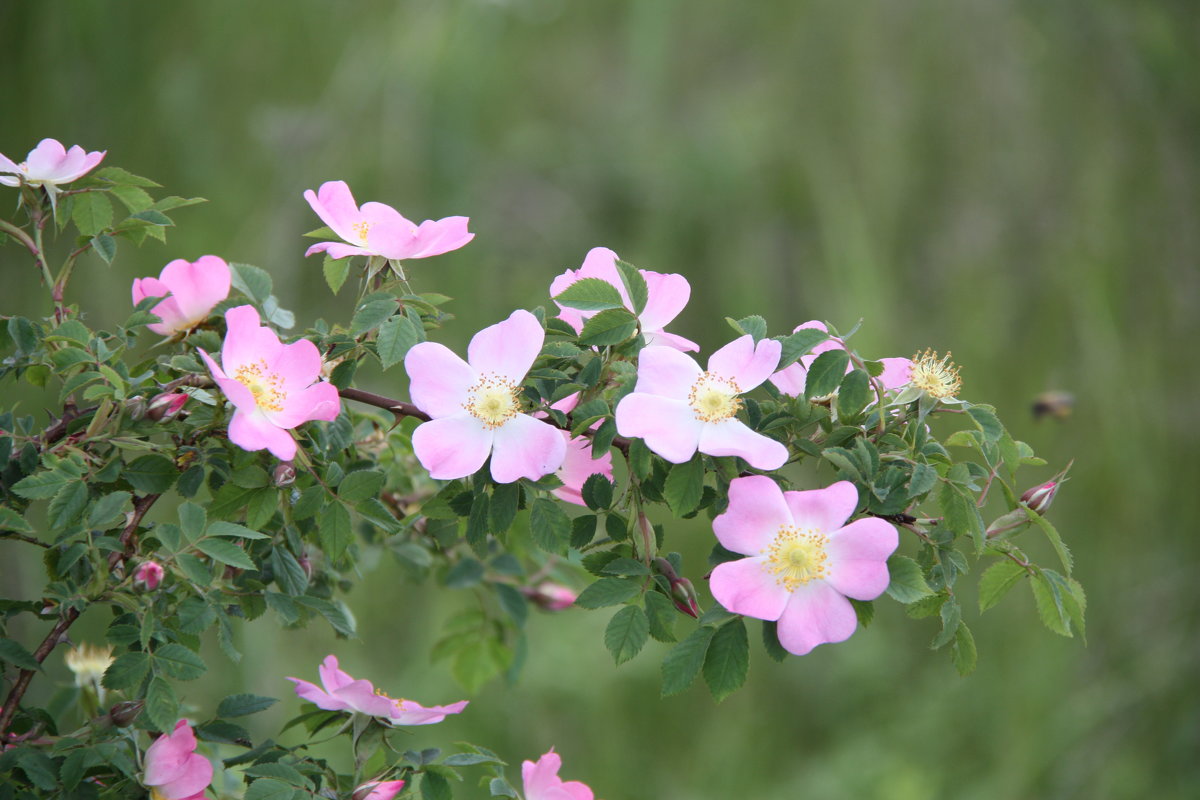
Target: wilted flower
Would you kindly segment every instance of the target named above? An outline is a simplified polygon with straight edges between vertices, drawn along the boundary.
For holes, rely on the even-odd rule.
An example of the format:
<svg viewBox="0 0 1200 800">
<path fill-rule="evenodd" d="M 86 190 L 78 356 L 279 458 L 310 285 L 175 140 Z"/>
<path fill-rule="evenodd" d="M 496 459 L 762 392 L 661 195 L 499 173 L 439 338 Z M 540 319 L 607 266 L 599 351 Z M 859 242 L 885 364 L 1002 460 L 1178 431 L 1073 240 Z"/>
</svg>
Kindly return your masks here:
<svg viewBox="0 0 1200 800">
<path fill-rule="evenodd" d="M 578 781 L 564 781 L 557 776 L 561 766 L 561 757 L 552 749 L 540 757 L 537 762 L 525 760 L 522 765 L 522 780 L 526 800 L 593 800 L 594 794 L 588 786 Z"/>
<path fill-rule="evenodd" d="M 232 279 L 231 269 L 222 258 L 206 254 L 192 263 L 179 258 L 168 263 L 157 278 L 150 277 L 135 279 L 132 285 L 132 300 L 135 306 L 147 297 L 164 297 L 162 301 L 152 307 L 149 312 L 159 317 L 161 322 L 147 325 L 152 332 L 165 336 L 191 329 L 205 320 L 217 304 L 229 297 Z"/>
<path fill-rule="evenodd" d="M 925 396 L 946 404 L 958 404 L 964 402 L 956 396 L 961 387 L 959 368 L 951 360 L 951 353 L 947 352 L 945 356 L 940 358 L 937 352 L 927 349 L 922 353 L 917 353 L 911 360 L 909 385 L 895 399 L 896 404 L 905 404 Z"/>
<path fill-rule="evenodd" d="M 0 153 L 0 184 L 16 187 L 23 183 L 32 186 L 43 186 L 54 205 L 59 185 L 70 183 L 94 169 L 106 155 L 106 151 L 87 152 L 77 144 L 68 150 L 57 140 L 45 137 L 27 156 L 26 161 L 18 164 Z"/>
<path fill-rule="evenodd" d="M 186 720 L 180 719 L 171 733 L 163 734 L 150 745 L 145 754 L 145 766 L 142 783 L 151 788 L 151 800 L 203 800 L 205 792 L 213 777 L 213 768 L 208 759 L 196 753 L 197 742 L 193 730 Z"/>
<path fill-rule="evenodd" d="M 113 662 L 112 646 L 102 647 L 84 643 L 67 651 L 64 658 L 67 666 L 74 675 L 76 686 L 94 692 L 99 703 L 104 703 L 105 690 L 100 681 L 108 668 Z"/>
<path fill-rule="evenodd" d="M 460 701 L 447 706 L 424 707 L 414 701 L 392 698 L 366 680 L 353 678 L 339 668 L 338 661 L 334 655 L 328 655 L 318 669 L 322 686 L 292 677 L 286 678 L 294 683 L 298 696 L 315 704 L 321 709 L 362 713 L 366 715 L 385 718 L 394 725 L 421 725 L 441 722 L 447 715 L 460 713 L 467 705 L 468 701 Z"/>
<path fill-rule="evenodd" d="M 164 576 L 164 570 L 162 566 L 153 560 L 148 560 L 141 563 L 136 570 L 134 576 L 134 582 L 137 587 L 150 591 L 154 591 L 159 585 Z"/>
</svg>

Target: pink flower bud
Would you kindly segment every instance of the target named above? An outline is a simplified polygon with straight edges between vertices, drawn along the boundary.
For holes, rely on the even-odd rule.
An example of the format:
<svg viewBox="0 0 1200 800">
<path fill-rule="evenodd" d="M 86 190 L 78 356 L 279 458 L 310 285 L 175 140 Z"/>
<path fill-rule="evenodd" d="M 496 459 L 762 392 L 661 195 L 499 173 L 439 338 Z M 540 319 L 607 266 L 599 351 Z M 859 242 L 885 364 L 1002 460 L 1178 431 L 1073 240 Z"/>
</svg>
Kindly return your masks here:
<svg viewBox="0 0 1200 800">
<path fill-rule="evenodd" d="M 688 578 L 677 578 L 671 582 L 671 593 L 675 606 L 682 612 L 694 618 L 699 618 L 700 611 L 694 586 Z"/>
<path fill-rule="evenodd" d="M 374 781 L 363 784 L 356 789 L 352 796 L 353 800 L 391 800 L 402 789 L 405 784 L 403 780 L 382 781 Z"/>
<path fill-rule="evenodd" d="M 540 608 L 547 611 L 559 611 L 572 606 L 578 594 L 567 586 L 550 581 L 543 581 L 535 587 L 523 589 L 523 593 L 535 604 Z"/>
<path fill-rule="evenodd" d="M 164 393 L 153 398 L 149 403 L 146 413 L 146 417 L 154 421 L 164 421 L 174 418 L 180 411 L 190 397 L 184 393 Z"/>
<path fill-rule="evenodd" d="M 296 470 L 293 462 L 282 462 L 275 467 L 273 475 L 273 482 L 276 487 L 282 488 L 290 485 L 295 482 L 296 474 Z"/>
<path fill-rule="evenodd" d="M 150 591 L 156 590 L 163 578 L 164 574 L 163 566 L 154 561 L 148 560 L 141 563 L 135 572 L 134 579 L 134 583 L 137 588 Z"/>
<path fill-rule="evenodd" d="M 115 726 L 120 727 L 127 727 L 133 723 L 135 719 L 139 716 L 145 705 L 144 701 L 139 700 L 137 701 L 123 701 L 112 706 L 109 712 L 109 716 Z"/>
<path fill-rule="evenodd" d="M 1048 510 L 1056 495 L 1061 482 L 1056 480 L 1052 480 L 1045 483 L 1029 489 L 1023 493 L 1020 499 L 1022 504 L 1038 514 L 1043 514 Z"/>
</svg>

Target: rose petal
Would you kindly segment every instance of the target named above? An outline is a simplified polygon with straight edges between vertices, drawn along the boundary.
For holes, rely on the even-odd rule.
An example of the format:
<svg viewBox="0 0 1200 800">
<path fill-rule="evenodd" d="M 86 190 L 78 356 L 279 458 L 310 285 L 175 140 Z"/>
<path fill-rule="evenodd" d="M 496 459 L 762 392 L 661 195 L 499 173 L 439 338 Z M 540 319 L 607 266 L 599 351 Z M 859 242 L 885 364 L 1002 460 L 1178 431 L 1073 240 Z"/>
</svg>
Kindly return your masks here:
<svg viewBox="0 0 1200 800">
<path fill-rule="evenodd" d="M 685 401 L 651 394 L 636 392 L 625 396 L 619 402 L 615 411 L 615 417 L 618 430 L 621 436 L 642 438 L 651 450 L 672 463 L 682 463 L 687 461 L 695 454 L 704 425 L 695 416 L 691 408 Z"/>
<path fill-rule="evenodd" d="M 435 419 L 462 413 L 470 387 L 479 379 L 479 373 L 445 346 L 435 342 L 424 342 L 411 347 L 404 358 L 405 368 L 410 378 L 410 395 L 414 404 Z"/>
<path fill-rule="evenodd" d="M 492 446 L 491 474 L 496 483 L 511 483 L 522 477 L 535 480 L 558 469 L 562 464 L 565 456 L 566 444 L 559 429 L 527 415 L 519 414 L 495 430 Z"/>
<path fill-rule="evenodd" d="M 413 433 L 412 442 L 417 458 L 434 479 L 445 480 L 465 477 L 478 471 L 483 465 L 492 449 L 493 432 L 484 428 L 480 421 L 464 412 L 456 415 L 439 418 L 419 425 Z"/>
<path fill-rule="evenodd" d="M 729 501 L 727 510 L 713 520 L 713 530 L 722 546 L 731 551 L 746 555 L 757 556 L 773 542 L 780 529 L 794 524 L 791 512 L 778 485 L 768 476 L 750 476 L 734 479 L 729 486 Z"/>
<path fill-rule="evenodd" d="M 713 571 L 710 578 L 710 589 L 715 599 L 726 609 L 731 612 L 769 621 L 778 620 L 788 603 L 791 593 L 769 573 L 766 557 L 751 557 L 720 564 Z"/>
<path fill-rule="evenodd" d="M 295 457 L 297 447 L 295 441 L 289 433 L 273 424 L 259 411 L 246 411 L 239 408 L 234 414 L 228 429 L 228 438 L 235 444 L 248 451 L 267 449 L 280 460 L 289 461 Z"/>
<path fill-rule="evenodd" d="M 793 654 L 804 655 L 820 644 L 844 641 L 852 635 L 857 626 L 857 616 L 849 601 L 824 581 L 816 580 L 800 587 L 793 593 L 778 622 L 777 635 L 782 646 Z"/>
<path fill-rule="evenodd" d="M 286 402 L 281 412 L 267 411 L 263 413 L 271 423 L 283 429 L 292 429 L 306 422 L 317 420 L 330 421 L 337 418 L 340 411 L 340 397 L 337 389 L 332 384 L 322 381 L 298 391 L 292 390 L 288 392 Z"/>
<path fill-rule="evenodd" d="M 762 383 L 772 374 L 778 364 L 782 345 L 778 340 L 764 339 L 756 343 L 749 334 L 735 340 L 713 353 L 708 362 L 708 371 L 734 381 L 741 392 L 746 392 Z"/>
<path fill-rule="evenodd" d="M 698 364 L 690 357 L 672 348 L 659 346 L 648 346 L 639 352 L 638 376 L 634 391 L 673 398 L 681 400 L 685 399 L 702 372 Z"/>
<path fill-rule="evenodd" d="M 827 580 L 838 592 L 858 600 L 871 600 L 881 595 L 886 589 L 890 581 L 886 561 L 898 546 L 898 535 L 894 526 L 879 518 L 863 518 L 855 521 L 833 533 L 826 547 L 826 552 L 829 558 L 829 573 Z"/>
<path fill-rule="evenodd" d="M 389 720 L 395 725 L 419 725 L 434 724 L 442 721 L 447 715 L 460 713 L 468 705 L 468 701 L 461 701 L 443 706 L 424 707 L 414 701 L 408 700 L 399 700 L 396 705 Z"/>
<path fill-rule="evenodd" d="M 735 417 L 716 423 L 707 423 L 702 426 L 698 444 L 700 452 L 716 456 L 737 456 L 746 460 L 752 467 L 762 470 L 774 470 L 784 465 L 789 457 L 788 449 L 778 441 L 754 431 Z"/>
<path fill-rule="evenodd" d="M 535 316 L 526 310 L 518 309 L 507 319 L 483 329 L 472 338 L 468 348 L 468 363 L 480 373 L 493 373 L 515 383 L 522 381 L 542 348 L 545 332 Z"/>
<path fill-rule="evenodd" d="M 840 481 L 824 489 L 803 491 L 794 491 L 785 493 L 785 497 L 797 526 L 812 529 L 816 532 L 830 534 L 838 530 L 857 509 L 859 501 L 858 491 L 850 481 Z"/>
</svg>

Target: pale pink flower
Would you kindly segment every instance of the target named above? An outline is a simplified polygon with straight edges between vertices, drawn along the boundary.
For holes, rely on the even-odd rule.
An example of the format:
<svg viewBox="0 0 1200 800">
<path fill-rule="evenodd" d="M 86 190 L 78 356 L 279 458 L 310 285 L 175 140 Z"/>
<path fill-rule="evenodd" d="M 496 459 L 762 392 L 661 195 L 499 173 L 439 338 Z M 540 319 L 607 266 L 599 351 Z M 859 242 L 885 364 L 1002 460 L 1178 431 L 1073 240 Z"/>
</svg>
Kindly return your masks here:
<svg viewBox="0 0 1200 800">
<path fill-rule="evenodd" d="M 23 182 L 31 186 L 43 186 L 54 204 L 58 186 L 72 182 L 94 169 L 106 155 L 106 151 L 87 152 L 77 144 L 68 150 L 57 140 L 45 137 L 27 156 L 26 161 L 18 164 L 0 153 L 0 184 L 16 187 Z"/>
<path fill-rule="evenodd" d="M 418 225 L 406 219 L 390 206 L 376 202 L 368 202 L 359 207 L 344 180 L 323 183 L 316 194 L 311 190 L 305 191 L 304 197 L 321 220 L 348 243 L 324 242 L 312 245 L 306 252 L 306 256 L 325 251 L 334 259 L 357 255 L 380 256 L 395 261 L 434 256 L 463 247 L 475 236 L 467 230 L 468 218 L 459 215 L 438 220 L 427 220 Z"/>
<path fill-rule="evenodd" d="M 141 563 L 137 568 L 134 574 L 134 581 L 136 585 L 149 591 L 154 591 L 158 587 L 164 576 L 164 570 L 162 566 L 153 560 L 148 560 Z"/>
<path fill-rule="evenodd" d="M 819 354 L 836 349 L 845 349 L 841 340 L 829 339 L 814 346 L 808 355 L 801 356 L 799 360 L 771 376 L 770 380 L 782 393 L 794 397 L 804 395 L 808 370 Z M 885 390 L 896 390 L 908 383 L 911 363 L 909 358 L 880 358 L 884 371 L 877 378 Z M 821 321 L 811 320 L 796 327 L 793 332 L 805 329 L 816 329 L 827 333 L 827 328 Z M 846 369 L 847 374 L 854 368 L 849 363 Z"/>
<path fill-rule="evenodd" d="M 149 310 L 162 321 L 147 326 L 152 332 L 165 336 L 191 329 L 205 320 L 216 305 L 228 297 L 231 286 L 231 271 L 224 259 L 206 254 L 193 263 L 182 259 L 173 260 L 164 267 L 158 278 L 149 277 L 134 279 L 132 286 L 132 299 L 134 306 L 149 296 L 165 298 Z"/>
<path fill-rule="evenodd" d="M 671 273 L 666 274 L 645 270 L 638 270 L 647 284 L 647 303 L 639 317 L 641 331 L 648 345 L 668 346 L 681 351 L 699 351 L 699 345 L 680 336 L 663 331 L 663 327 L 674 319 L 686 305 L 690 297 L 690 285 L 684 276 Z M 633 307 L 616 265 L 618 255 L 606 247 L 595 247 L 589 251 L 579 269 L 566 271 L 553 280 L 549 293 L 553 298 L 582 278 L 598 278 L 614 286 L 619 293 L 626 308 L 632 312 Z M 560 308 L 559 318 L 571 325 L 577 333 L 581 331 L 585 320 L 598 312 L 582 311 L 557 304 Z"/>
<path fill-rule="evenodd" d="M 777 441 L 754 431 L 735 417 L 743 402 L 738 397 L 765 381 L 778 363 L 782 346 L 777 340 L 763 339 L 756 344 L 749 334 L 721 348 L 710 357 L 707 371 L 703 371 L 691 357 L 667 347 L 651 346 L 640 351 L 637 379 L 634 391 L 621 399 L 614 411 L 618 430 L 622 436 L 642 438 L 651 450 L 672 463 L 687 462 L 697 451 L 714 456 L 739 456 L 756 469 L 775 470 L 788 460 L 787 448 Z"/>
<path fill-rule="evenodd" d="M 308 420 L 335 420 L 340 410 L 340 399 L 336 388 L 328 382 L 315 382 L 321 368 L 321 359 L 316 346 L 310 341 L 303 339 L 284 345 L 272 330 L 260 324 L 258 312 L 250 305 L 236 307 L 226 312 L 227 333 L 223 343 L 220 367 L 204 350 L 200 352 L 219 387 L 236 408 L 228 430 L 229 441 L 248 451 L 266 448 L 280 460 L 289 461 L 296 457 L 296 442 L 288 432 Z"/>
<path fill-rule="evenodd" d="M 449 714 L 459 714 L 467 705 L 468 701 L 461 701 L 447 706 L 424 707 L 414 701 L 401 699 L 393 699 L 364 679 L 354 679 L 339 668 L 337 657 L 331 654 L 325 658 L 318 670 L 322 686 L 292 677 L 286 678 L 294 683 L 297 695 L 325 710 L 349 711 L 387 719 L 394 725 L 422 725 L 440 722 Z"/>
<path fill-rule="evenodd" d="M 552 581 L 547 580 L 541 582 L 535 587 L 526 587 L 522 589 L 522 593 L 541 609 L 548 611 L 561 611 L 573 605 L 578 595 L 575 591 L 566 586 Z"/>
<path fill-rule="evenodd" d="M 186 720 L 181 719 L 177 723 L 174 730 L 157 738 L 145 752 L 143 784 L 151 788 L 153 800 L 201 800 L 213 777 L 213 766 L 206 758 L 196 753 L 197 742 L 193 730 Z"/>
<path fill-rule="evenodd" d="M 372 781 L 359 786 L 352 795 L 352 800 L 391 800 L 397 795 L 406 783 L 402 780 L 380 781 Z"/>
<path fill-rule="evenodd" d="M 525 800 L 594 800 L 594 794 L 588 786 L 578 781 L 564 781 L 557 776 L 561 766 L 561 757 L 552 749 L 540 757 L 536 763 L 525 759 L 522 765 L 522 777 Z"/>
<path fill-rule="evenodd" d="M 572 437 L 568 431 L 560 431 L 566 444 L 565 456 L 562 465 L 556 473 L 564 485 L 552 490 L 552 494 L 564 501 L 577 505 L 586 506 L 582 496 L 582 486 L 594 474 L 601 474 L 611 482 L 613 478 L 612 459 L 611 453 L 607 451 L 597 458 L 592 457 L 592 440 L 587 437 Z"/>
<path fill-rule="evenodd" d="M 873 516 L 844 524 L 859 506 L 858 492 L 853 484 L 845 480 L 819 490 L 783 492 L 768 476 L 748 476 L 730 482 L 728 510 L 713 520 L 713 529 L 723 548 L 748 557 L 718 565 L 711 574 L 710 588 L 715 599 L 730 612 L 778 623 L 777 634 L 782 647 L 799 656 L 808 653 L 818 644 L 844 641 L 857 629 L 857 616 L 847 597 L 865 601 L 878 597 L 890 584 L 886 561 L 899 544 L 894 526 Z"/>
<path fill-rule="evenodd" d="M 469 344 L 467 362 L 439 343 L 422 342 L 409 349 L 404 361 L 410 380 L 410 394 L 415 405 L 433 418 L 417 427 L 412 436 L 412 445 L 419 461 L 435 479 L 455 479 L 476 473 L 491 455 L 490 473 L 497 483 L 510 483 L 523 477 L 535 480 L 558 469 L 563 464 L 567 446 L 559 429 L 520 411 L 521 383 L 540 352 L 545 332 L 535 316 L 528 311 L 517 310 L 506 320 L 478 331 Z"/>
</svg>

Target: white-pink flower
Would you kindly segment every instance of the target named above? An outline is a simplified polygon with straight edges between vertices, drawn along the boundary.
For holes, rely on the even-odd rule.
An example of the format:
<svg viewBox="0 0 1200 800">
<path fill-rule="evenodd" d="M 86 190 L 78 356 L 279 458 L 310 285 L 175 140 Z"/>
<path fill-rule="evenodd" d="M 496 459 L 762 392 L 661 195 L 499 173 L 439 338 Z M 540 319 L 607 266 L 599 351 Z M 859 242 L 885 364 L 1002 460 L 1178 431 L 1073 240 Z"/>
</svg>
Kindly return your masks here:
<svg viewBox="0 0 1200 800">
<path fill-rule="evenodd" d="M 289 430 L 311 420 L 334 420 L 340 411 L 340 400 L 337 389 L 330 383 L 317 380 L 321 370 L 321 358 L 316 345 L 304 339 L 285 345 L 271 329 L 261 325 L 258 313 L 252 305 L 234 307 L 225 313 L 227 331 L 222 348 L 220 366 L 201 348 L 200 353 L 221 390 L 236 408 L 228 430 L 229 441 L 248 451 L 268 449 L 279 459 L 289 461 L 296 456 L 296 443 Z"/>
<path fill-rule="evenodd" d="M 162 321 L 147 326 L 152 332 L 165 336 L 191 329 L 206 319 L 216 305 L 227 298 L 230 292 L 232 275 L 228 264 L 221 258 L 206 254 L 193 263 L 179 258 L 168 263 L 157 278 L 150 277 L 134 279 L 132 286 L 132 299 L 134 306 L 149 296 L 165 298 L 149 310 Z"/>
<path fill-rule="evenodd" d="M 667 333 L 662 328 L 674 319 L 686 305 L 690 297 L 690 285 L 683 275 L 639 270 L 647 285 L 647 304 L 638 318 L 642 333 L 647 344 L 666 346 L 682 351 L 699 351 L 699 345 L 678 335 Z M 618 255 L 606 247 L 595 247 L 589 251 L 579 269 L 566 271 L 554 279 L 550 288 L 550 296 L 557 296 L 578 280 L 585 278 L 597 278 L 610 284 L 617 289 L 626 308 L 632 312 L 633 306 L 616 265 Z M 581 331 L 585 320 L 598 312 L 582 311 L 558 304 L 560 308 L 559 318 L 571 325 L 577 333 Z"/>
<path fill-rule="evenodd" d="M 164 570 L 162 566 L 153 560 L 148 560 L 141 563 L 137 568 L 134 574 L 134 585 L 149 591 L 155 591 L 164 577 Z"/>
<path fill-rule="evenodd" d="M 765 339 L 755 343 L 749 334 L 724 346 L 710 357 L 707 370 L 702 370 L 692 358 L 669 347 L 651 346 L 640 351 L 637 380 L 634 391 L 620 400 L 615 411 L 617 429 L 622 436 L 642 438 L 650 449 L 671 463 L 687 462 L 697 451 L 714 456 L 739 456 L 756 469 L 771 470 L 781 467 L 788 459 L 788 449 L 779 442 L 754 431 L 735 416 L 743 404 L 739 396 L 764 382 L 778 363 L 782 347 L 777 340 Z"/>
<path fill-rule="evenodd" d="M 294 683 L 297 695 L 325 710 L 347 711 L 385 718 L 394 725 L 419 725 L 432 724 L 442 721 L 447 715 L 459 713 L 468 705 L 468 701 L 460 701 L 447 706 L 424 707 L 414 701 L 402 699 L 393 699 L 364 679 L 355 679 L 340 669 L 337 658 L 332 654 L 326 657 L 318 669 L 322 687 L 294 677 L 286 678 Z"/>
<path fill-rule="evenodd" d="M 808 355 L 801 356 L 799 360 L 772 375 L 769 380 L 783 393 L 793 397 L 804 395 L 808 370 L 819 355 L 825 352 L 836 349 L 845 349 L 842 342 L 834 339 L 829 339 L 814 346 Z M 911 363 L 909 358 L 891 357 L 880 359 L 884 369 L 878 379 L 886 391 L 898 389 L 908 383 Z M 811 320 L 796 327 L 793 332 L 805 329 L 816 329 L 827 333 L 826 324 L 816 320 Z M 849 363 L 846 369 L 847 374 L 854 368 Z"/>
<path fill-rule="evenodd" d="M 152 789 L 152 797 L 156 800 L 202 800 L 213 776 L 213 768 L 208 759 L 196 753 L 197 742 L 193 730 L 186 720 L 180 719 L 173 731 L 162 735 L 151 744 L 145 753 L 143 783 Z"/>
<path fill-rule="evenodd" d="M 713 529 L 723 548 L 748 557 L 718 565 L 710 576 L 710 588 L 715 599 L 732 613 L 778 622 L 777 635 L 785 650 L 803 656 L 819 644 L 845 641 L 857 628 L 857 615 L 847 597 L 865 601 L 878 597 L 890 584 L 886 561 L 899 544 L 894 526 L 873 516 L 844 524 L 858 507 L 858 491 L 851 482 L 842 481 L 820 490 L 783 492 L 768 476 L 735 478 L 730 484 L 728 510 L 713 520 Z"/>
<path fill-rule="evenodd" d="M 594 794 L 588 786 L 578 781 L 564 781 L 557 776 L 561 766 L 561 757 L 552 749 L 540 757 L 536 763 L 525 759 L 522 764 L 522 777 L 525 800 L 594 800 Z"/>
<path fill-rule="evenodd" d="M 0 153 L 0 184 L 16 187 L 23 182 L 31 186 L 43 186 L 54 203 L 58 185 L 70 183 L 94 169 L 106 155 L 106 151 L 87 152 L 77 144 L 68 150 L 57 140 L 45 137 L 27 156 L 26 161 L 18 164 Z"/>
<path fill-rule="evenodd" d="M 467 230 L 469 219 L 460 215 L 439 220 L 426 220 L 418 225 L 408 220 L 391 207 L 377 202 L 368 202 L 359 207 L 345 181 L 331 181 L 323 184 L 315 194 L 312 190 L 305 191 L 304 197 L 321 220 L 348 243 L 323 242 L 310 246 L 305 255 L 324 252 L 337 259 L 358 255 L 383 257 L 395 261 L 434 256 L 462 247 L 475 236 Z"/>
<path fill-rule="evenodd" d="M 433 418 L 417 427 L 411 440 L 418 459 L 434 479 L 458 479 L 477 472 L 491 455 L 490 473 L 497 483 L 510 483 L 523 477 L 535 480 L 560 468 L 565 457 L 566 444 L 560 430 L 521 411 L 521 383 L 540 352 L 545 331 L 532 313 L 518 309 L 506 320 L 478 331 L 469 344 L 467 362 L 441 344 L 426 341 L 409 349 L 404 361 L 410 380 L 410 394 L 415 405 Z"/>
</svg>

